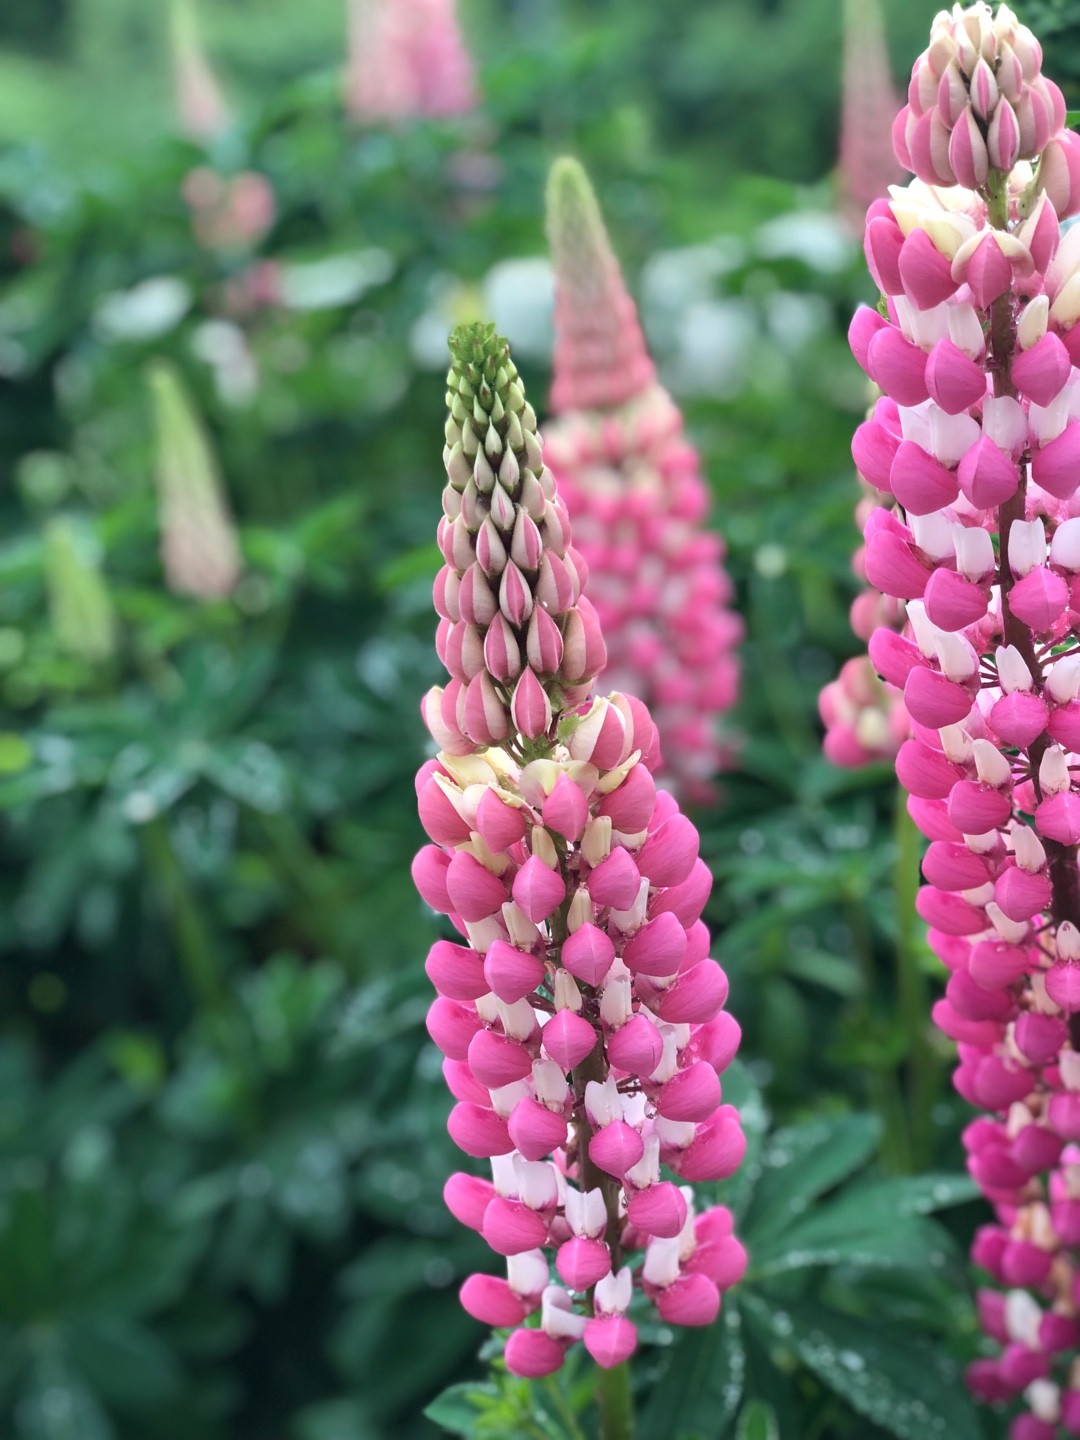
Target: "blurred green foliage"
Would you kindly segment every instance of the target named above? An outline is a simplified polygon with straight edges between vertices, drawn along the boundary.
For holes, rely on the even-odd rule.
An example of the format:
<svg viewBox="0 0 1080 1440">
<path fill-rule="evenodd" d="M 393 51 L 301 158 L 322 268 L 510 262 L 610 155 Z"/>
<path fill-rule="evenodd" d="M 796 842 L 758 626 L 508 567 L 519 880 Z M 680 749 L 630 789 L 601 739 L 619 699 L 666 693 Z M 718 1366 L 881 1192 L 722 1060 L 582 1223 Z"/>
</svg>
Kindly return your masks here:
<svg viewBox="0 0 1080 1440">
<path fill-rule="evenodd" d="M 703 452 L 746 626 L 741 759 L 716 810 L 696 815 L 717 883 L 708 916 L 747 1038 L 728 1096 L 744 1101 L 752 1156 L 722 1196 L 743 1214 L 754 1267 L 719 1327 L 674 1339 L 655 1325 L 637 1370 L 642 1440 L 1000 1433 L 971 1410 L 955 1377 L 976 1340 L 961 1254 L 980 1212 L 959 1172 L 963 1118 L 927 1015 L 935 970 L 910 907 L 920 853 L 887 769 L 843 775 L 820 759 L 815 691 L 857 647 L 847 625 L 856 496 L 847 443 L 866 398 L 843 336 L 854 303 L 871 297 L 856 244 L 833 217 L 840 8 L 827 0 L 662 5 L 462 1 L 482 76 L 484 111 L 457 124 L 357 130 L 341 113 L 339 0 L 289 8 L 252 0 L 202 7 L 238 118 L 206 151 L 175 135 L 168 110 L 165 13 L 132 0 L 72 0 L 46 28 L 38 6 L 4 9 L 0 80 L 0 626 L 0 1433 L 21 1440 L 415 1440 L 441 1433 L 585 1435 L 593 1421 L 587 1367 L 537 1387 L 486 1374 L 483 1331 L 458 1309 L 457 1282 L 492 1256 L 444 1212 L 440 1184 L 458 1160 L 443 1127 L 449 1104 L 422 1021 L 429 994 L 421 961 L 438 928 L 413 893 L 407 863 L 420 841 L 411 781 L 425 744 L 416 701 L 436 676 L 431 605 L 446 330 L 457 317 L 494 310 L 540 410 L 550 343 L 540 205 L 547 164 L 570 148 L 589 165 L 656 353 Z M 165 585 L 156 479 L 163 462 L 151 377 L 164 360 L 191 396 L 237 523 L 243 573 L 227 597 L 184 597 Z M 270 183 L 273 220 L 240 239 L 197 235 L 191 195 L 253 172 Z M 928 4 L 890 7 L 898 75 L 924 43 Z"/>
</svg>

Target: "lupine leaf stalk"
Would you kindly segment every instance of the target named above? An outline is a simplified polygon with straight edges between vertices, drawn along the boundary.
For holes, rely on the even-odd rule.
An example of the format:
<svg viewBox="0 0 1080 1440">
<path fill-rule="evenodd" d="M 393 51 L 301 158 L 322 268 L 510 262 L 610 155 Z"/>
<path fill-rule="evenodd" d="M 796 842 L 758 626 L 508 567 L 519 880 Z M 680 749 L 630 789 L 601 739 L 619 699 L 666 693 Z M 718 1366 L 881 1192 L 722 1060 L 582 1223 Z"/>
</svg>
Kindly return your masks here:
<svg viewBox="0 0 1080 1440">
<path fill-rule="evenodd" d="M 692 1181 L 721 1179 L 735 1171 L 746 1147 L 735 1108 L 721 1103 L 720 1074 L 736 1052 L 740 1028 L 724 1007 L 728 986 L 700 917 L 712 883 L 692 824 L 654 783 L 658 733 L 643 702 L 631 697 L 593 695 L 606 652 L 595 612 L 583 592 L 587 572 L 543 456 L 534 413 L 504 341 L 487 325 L 456 330 L 448 379 L 443 511 L 438 537 L 445 563 L 435 583 L 439 653 L 451 678 L 424 698 L 423 714 L 440 752 L 418 774 L 419 812 L 431 842 L 415 858 L 413 875 L 423 899 L 450 918 L 460 938 L 435 942 L 425 965 L 438 994 L 427 1020 L 456 1103 L 447 1124 L 465 1154 L 490 1163 L 490 1179 L 464 1172 L 450 1176 L 444 1198 L 457 1219 L 479 1232 L 505 1263 L 505 1275 L 472 1274 L 461 1289 L 464 1308 L 484 1323 L 510 1330 L 504 1357 L 513 1374 L 535 1378 L 555 1371 L 577 1340 L 604 1369 L 620 1366 L 637 1346 L 636 1326 L 628 1314 L 636 1290 L 671 1324 L 704 1325 L 716 1317 L 722 1292 L 741 1276 L 746 1258 L 724 1206 L 694 1212 Z"/>
<path fill-rule="evenodd" d="M 345 72 L 345 104 L 352 118 L 364 123 L 459 116 L 473 111 L 477 103 L 474 66 L 459 29 L 455 0 L 348 0 L 348 59 Z"/>
<path fill-rule="evenodd" d="M 957 1091 L 984 1112 L 964 1132 L 969 1167 L 996 1213 L 976 1237 L 972 1256 L 996 1284 L 980 1292 L 981 1323 L 1001 1350 L 974 1363 L 968 1380 L 983 1400 L 1024 1402 L 1010 1425 L 1011 1440 L 1047 1440 L 1080 1433 L 1080 1274 L 1080 891 L 1076 856 L 1080 833 L 1080 418 L 1080 228 L 1062 235 L 1060 221 L 1080 211 L 1080 138 L 1065 130 L 1065 104 L 1057 87 L 1042 75 L 1039 43 L 1006 6 L 975 5 L 938 14 L 893 131 L 897 155 L 917 178 L 869 207 L 864 249 L 885 303 L 857 312 L 849 334 L 857 361 L 885 393 L 852 444 L 859 471 L 896 503 L 873 511 L 866 524 L 865 575 L 883 594 L 907 603 L 908 631 L 876 630 L 869 652 L 881 676 L 902 689 L 914 730 L 896 760 L 911 815 L 929 841 L 916 908 L 930 926 L 929 943 L 951 973 L 934 1020 L 958 1044 Z"/>
<path fill-rule="evenodd" d="M 588 178 L 577 161 L 562 158 L 552 168 L 548 190 L 548 227 L 555 272 L 555 343 L 551 408 L 555 418 L 546 426 L 547 457 L 575 527 L 576 542 L 590 569 L 590 588 L 609 651 L 602 687 L 637 694 L 649 705 L 664 742 L 665 781 L 683 798 L 702 800 L 713 796 L 712 778 L 730 752 L 717 722 L 735 703 L 738 687 L 736 648 L 743 634 L 740 619 L 728 608 L 733 588 L 723 567 L 724 543 L 715 531 L 702 528 L 710 500 L 696 452 L 687 440 L 680 411 L 659 383 Z"/>
</svg>

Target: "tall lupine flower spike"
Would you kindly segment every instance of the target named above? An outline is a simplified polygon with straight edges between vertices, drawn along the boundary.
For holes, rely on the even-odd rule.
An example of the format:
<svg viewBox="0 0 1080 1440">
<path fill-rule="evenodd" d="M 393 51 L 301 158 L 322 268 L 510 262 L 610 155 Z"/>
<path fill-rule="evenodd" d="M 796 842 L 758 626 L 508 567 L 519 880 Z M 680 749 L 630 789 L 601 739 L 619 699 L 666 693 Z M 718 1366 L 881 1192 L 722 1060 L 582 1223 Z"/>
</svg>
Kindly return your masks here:
<svg viewBox="0 0 1080 1440">
<path fill-rule="evenodd" d="M 461 1289 L 464 1308 L 486 1324 L 513 1329 L 504 1352 L 511 1372 L 532 1378 L 554 1371 L 577 1339 L 603 1368 L 618 1366 L 636 1347 L 636 1327 L 627 1314 L 637 1288 L 670 1324 L 707 1324 L 746 1260 L 723 1206 L 695 1213 L 691 1183 L 731 1175 L 745 1150 L 738 1114 L 722 1102 L 719 1075 L 736 1052 L 740 1029 L 723 1007 L 728 987 L 700 917 L 712 883 L 693 828 L 670 795 L 656 790 L 657 734 L 644 703 L 623 695 L 593 698 L 593 682 L 606 657 L 593 610 L 581 592 L 586 573 L 544 458 L 532 411 L 505 342 L 489 326 L 468 326 L 452 336 L 440 549 L 446 562 L 435 583 L 439 651 L 452 679 L 426 696 L 422 711 L 441 753 L 421 768 L 417 783 L 421 820 L 431 840 L 413 864 L 422 898 L 450 918 L 462 940 L 435 942 L 425 967 L 438 993 L 427 1018 L 455 1104 L 449 1132 L 466 1155 L 490 1161 L 491 1179 L 459 1172 L 446 1183 L 446 1202 L 456 1218 L 480 1232 L 506 1264 L 505 1276 L 472 1275 Z"/>
<path fill-rule="evenodd" d="M 553 166 L 548 191 L 548 222 L 556 285 L 554 376 L 550 402 L 557 418 L 547 427 L 548 455 L 591 574 L 590 594 L 596 604 L 610 654 L 604 688 L 630 690 L 649 704 L 662 737 L 667 777 L 681 794 L 698 800 L 711 796 L 710 780 L 727 756 L 716 722 L 735 702 L 739 682 L 735 649 L 743 633 L 739 619 L 727 608 L 733 591 L 723 567 L 724 542 L 702 526 L 710 503 L 696 453 L 686 440 L 681 416 L 670 396 L 660 387 L 588 179 L 577 161 L 562 159 Z"/>
<path fill-rule="evenodd" d="M 191 0 L 172 0 L 171 25 L 173 79 L 177 115 L 181 128 L 190 138 L 202 142 L 210 142 L 229 126 L 231 117 L 224 96 L 202 45 Z"/>
<path fill-rule="evenodd" d="M 172 591 L 204 599 L 219 598 L 230 594 L 241 574 L 241 560 L 234 526 L 213 455 L 191 401 L 176 371 L 165 361 L 155 362 L 148 373 L 155 414 L 157 447 L 156 480 L 161 538 L 161 554 L 167 583 Z"/>
<path fill-rule="evenodd" d="M 367 123 L 423 118 L 452 117 L 472 112 L 477 103 L 473 63 L 461 35 L 454 0 L 348 0 L 348 58 L 345 74 L 345 106 L 355 120 Z"/>
<path fill-rule="evenodd" d="M 891 129 L 900 102 L 891 75 L 879 0 L 844 0 L 842 95 L 838 181 L 842 210 L 861 231 L 866 209 L 889 184 L 901 180 L 903 173 L 892 148 Z"/>
<path fill-rule="evenodd" d="M 898 154 L 919 178 L 871 206 L 865 237 L 869 266 L 885 297 L 882 309 L 858 311 L 849 332 L 856 359 L 885 393 L 852 446 L 862 473 L 894 498 L 896 508 L 873 510 L 866 526 L 865 574 L 886 595 L 906 602 L 911 639 L 883 627 L 870 638 L 870 653 L 880 674 L 902 689 L 915 731 L 896 759 L 913 818 L 930 840 L 918 906 L 950 977 L 934 1019 L 959 1045 L 956 1089 L 986 1113 L 964 1132 L 971 1170 L 996 1212 L 974 1241 L 974 1259 L 1002 1289 L 987 1289 L 979 1302 L 984 1329 L 1003 1349 L 973 1366 L 969 1382 L 988 1401 L 1024 1397 L 1027 1408 L 1010 1427 L 1011 1440 L 1047 1440 L 1080 1433 L 1080 1283 L 1075 1254 L 1080 1241 L 1080 792 L 1080 381 L 1080 228 L 1061 236 L 1060 220 L 1080 210 L 1080 138 L 1063 130 L 1065 107 L 1057 87 L 1041 75 L 1040 45 L 1008 8 L 979 4 L 938 14 L 894 132 Z"/>
</svg>

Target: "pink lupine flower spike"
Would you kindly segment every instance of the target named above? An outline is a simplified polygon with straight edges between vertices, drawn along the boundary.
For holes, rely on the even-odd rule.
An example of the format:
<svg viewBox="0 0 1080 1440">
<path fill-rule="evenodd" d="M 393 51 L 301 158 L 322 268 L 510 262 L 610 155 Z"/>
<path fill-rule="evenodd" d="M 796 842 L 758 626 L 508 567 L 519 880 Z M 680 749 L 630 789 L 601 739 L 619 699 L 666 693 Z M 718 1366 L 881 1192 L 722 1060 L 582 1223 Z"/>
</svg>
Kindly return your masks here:
<svg viewBox="0 0 1080 1440">
<path fill-rule="evenodd" d="M 951 973 L 934 1020 L 958 1045 L 957 1091 L 985 1113 L 964 1132 L 970 1168 L 996 1215 L 976 1236 L 973 1257 L 999 1287 L 980 1297 L 982 1325 L 999 1350 L 974 1364 L 968 1379 L 977 1394 L 988 1401 L 1023 1399 L 1026 1409 L 1011 1423 L 1010 1440 L 1050 1440 L 1080 1433 L 1080 1281 L 1075 1248 L 1080 1241 L 1080 681 L 1080 376 L 1080 229 L 1061 234 L 1061 221 L 1080 211 L 1080 137 L 1066 130 L 1062 92 L 1042 74 L 1040 44 L 1008 7 L 979 4 L 938 14 L 893 133 L 898 156 L 918 177 L 871 206 L 866 231 L 867 262 L 884 295 L 883 309 L 858 311 L 849 334 L 857 361 L 885 393 L 852 448 L 895 504 L 873 510 L 866 524 L 865 572 L 871 584 L 906 607 L 910 635 L 879 628 L 868 647 L 879 674 L 902 690 L 914 731 L 896 758 L 912 815 L 930 841 L 917 908 L 930 925 L 930 944 Z"/>
<path fill-rule="evenodd" d="M 636 1348 L 637 1331 L 629 1312 L 635 1291 L 645 1294 L 668 1324 L 704 1324 L 715 1318 L 722 1294 L 741 1274 L 746 1260 L 723 1206 L 695 1213 L 692 1182 L 731 1175 L 745 1150 L 738 1114 L 721 1100 L 720 1074 L 736 1052 L 740 1028 L 723 1008 L 728 988 L 700 917 L 712 883 L 693 826 L 654 784 L 658 734 L 642 701 L 592 693 L 606 655 L 595 612 L 582 592 L 587 573 L 543 455 L 534 417 L 506 344 L 490 327 L 470 326 L 452 337 L 440 547 L 446 562 L 435 583 L 439 652 L 452 678 L 427 696 L 422 711 L 440 752 L 418 775 L 419 811 L 431 843 L 416 856 L 413 876 L 425 901 L 449 917 L 461 938 L 435 942 L 426 969 L 439 994 L 427 1017 L 455 1103 L 449 1132 L 466 1155 L 490 1162 L 490 1179 L 463 1172 L 450 1177 L 445 1193 L 448 1208 L 505 1259 L 505 1275 L 473 1275 L 462 1286 L 462 1305 L 484 1323 L 511 1330 L 504 1355 L 512 1373 L 535 1378 L 559 1368 L 568 1347 L 580 1341 L 600 1367 L 616 1367 Z"/>
<path fill-rule="evenodd" d="M 710 500 L 696 453 L 686 439 L 681 414 L 659 383 L 587 177 L 578 162 L 562 158 L 552 169 L 548 191 L 548 225 L 555 272 L 555 350 L 551 405 L 555 418 L 547 428 L 548 456 L 590 572 L 590 589 L 609 649 L 602 687 L 633 692 L 649 705 L 664 741 L 665 781 L 685 800 L 712 799 L 712 777 L 726 762 L 730 747 L 717 724 L 737 698 L 738 672 L 735 650 L 742 636 L 741 622 L 729 607 L 733 589 L 723 567 L 724 545 L 718 533 L 703 527 Z"/>
</svg>

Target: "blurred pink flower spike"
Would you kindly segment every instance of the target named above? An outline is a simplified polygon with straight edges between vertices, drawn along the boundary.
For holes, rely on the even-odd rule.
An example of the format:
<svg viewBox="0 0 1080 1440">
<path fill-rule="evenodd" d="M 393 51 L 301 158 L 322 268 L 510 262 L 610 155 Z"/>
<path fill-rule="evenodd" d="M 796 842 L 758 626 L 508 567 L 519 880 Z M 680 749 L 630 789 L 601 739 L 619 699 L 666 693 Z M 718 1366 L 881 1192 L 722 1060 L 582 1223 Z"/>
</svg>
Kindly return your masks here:
<svg viewBox="0 0 1080 1440">
<path fill-rule="evenodd" d="M 552 169 L 548 190 L 548 228 L 555 272 L 555 349 L 551 406 L 555 417 L 545 426 L 547 454 L 571 518 L 608 650 L 603 687 L 636 694 L 649 705 L 661 735 L 665 781 L 685 800 L 713 799 L 712 777 L 725 765 L 730 750 L 717 723 L 738 698 L 737 648 L 743 625 L 729 607 L 733 589 L 723 566 L 724 544 L 717 532 L 704 528 L 710 499 L 695 450 L 688 443 L 679 409 L 659 383 L 588 178 L 577 161 L 562 158 Z"/>
<path fill-rule="evenodd" d="M 231 116 L 226 101 L 203 47 L 192 0 L 171 0 L 170 22 L 174 93 L 177 117 L 181 130 L 193 140 L 209 143 L 230 126 Z"/>
<path fill-rule="evenodd" d="M 460 1172 L 446 1182 L 446 1205 L 505 1259 L 505 1276 L 472 1275 L 461 1289 L 462 1304 L 479 1321 L 511 1330 L 504 1354 L 511 1373 L 536 1379 L 559 1368 L 569 1347 L 579 1342 L 601 1368 L 618 1367 L 637 1347 L 637 1328 L 627 1314 L 637 1285 L 668 1324 L 708 1325 L 747 1263 L 726 1208 L 714 1205 L 696 1213 L 692 1184 L 731 1176 L 746 1149 L 738 1112 L 722 1101 L 720 1075 L 737 1052 L 740 1028 L 724 1008 L 728 987 L 701 917 L 712 884 L 695 828 L 653 778 L 659 755 L 656 727 L 642 701 L 625 695 L 595 696 L 595 679 L 605 662 L 604 640 L 583 587 L 586 573 L 508 346 L 489 326 L 473 325 L 452 336 L 444 458 L 447 475 L 438 540 L 445 563 L 436 580 L 437 648 L 451 679 L 424 698 L 423 715 L 440 751 L 417 775 L 418 810 L 431 842 L 416 856 L 412 875 L 425 902 L 449 917 L 462 942 L 436 941 L 425 966 L 438 993 L 426 1020 L 456 1101 L 447 1128 L 466 1155 L 490 1162 L 491 1180 Z"/>
<path fill-rule="evenodd" d="M 891 139 L 892 124 L 901 101 L 890 72 L 880 0 L 843 0 L 842 100 L 839 159 L 837 174 L 840 206 L 846 218 L 861 232 L 867 207 L 892 183 L 900 182 L 904 173 L 895 156 Z"/>
<path fill-rule="evenodd" d="M 344 78 L 346 111 L 358 122 L 371 124 L 425 118 L 451 118 L 473 112 L 478 102 L 473 61 L 465 45 L 457 17 L 455 0 L 348 0 L 348 59 Z"/>
</svg>

